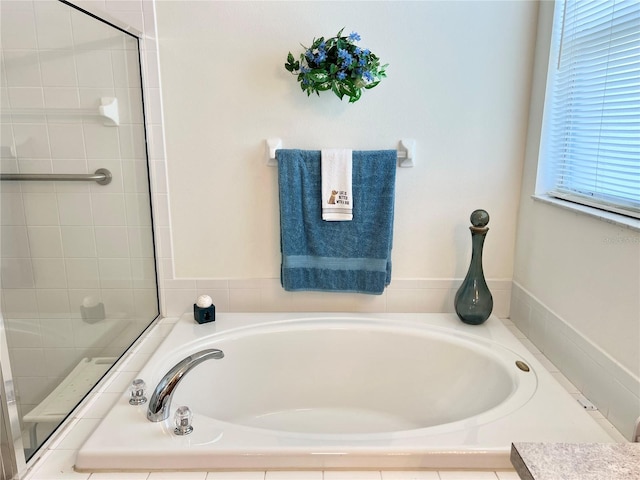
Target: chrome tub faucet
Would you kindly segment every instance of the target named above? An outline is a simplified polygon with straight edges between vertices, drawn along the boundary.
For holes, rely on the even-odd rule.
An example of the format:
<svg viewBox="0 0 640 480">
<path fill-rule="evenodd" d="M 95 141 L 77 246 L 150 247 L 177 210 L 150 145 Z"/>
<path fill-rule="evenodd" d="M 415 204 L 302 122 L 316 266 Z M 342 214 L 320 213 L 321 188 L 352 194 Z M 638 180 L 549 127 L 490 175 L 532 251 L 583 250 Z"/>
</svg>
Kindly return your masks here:
<svg viewBox="0 0 640 480">
<path fill-rule="evenodd" d="M 224 353 L 218 349 L 205 349 L 186 357 L 167 372 L 157 385 L 150 399 L 147 412 L 147 419 L 152 422 L 160 422 L 168 418 L 173 394 L 181 379 L 192 369 L 199 364 L 206 360 L 213 359 L 220 359 L 224 357 Z"/>
</svg>

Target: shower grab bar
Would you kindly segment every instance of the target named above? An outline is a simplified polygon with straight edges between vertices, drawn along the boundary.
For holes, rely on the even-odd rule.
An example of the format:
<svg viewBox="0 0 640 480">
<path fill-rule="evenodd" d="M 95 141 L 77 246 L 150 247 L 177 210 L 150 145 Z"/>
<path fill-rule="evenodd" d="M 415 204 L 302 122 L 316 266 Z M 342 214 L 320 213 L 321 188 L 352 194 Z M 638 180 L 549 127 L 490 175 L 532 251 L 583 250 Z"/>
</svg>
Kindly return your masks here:
<svg viewBox="0 0 640 480">
<path fill-rule="evenodd" d="M 107 169 L 103 168 L 99 168 L 92 174 L 33 174 L 19 173 L 15 174 L 7 173 L 0 173 L 0 180 L 13 181 L 94 181 L 101 185 L 106 185 L 112 182 L 112 173 Z"/>
<path fill-rule="evenodd" d="M 119 126 L 119 120 L 118 100 L 114 97 L 100 97 L 100 105 L 96 108 L 27 108 L 5 109 L 0 110 L 0 115 L 9 115 L 30 116 L 34 115 L 93 116 L 104 117 L 104 126 Z"/>
<path fill-rule="evenodd" d="M 397 150 L 398 166 L 401 167 L 413 167 L 415 162 L 415 139 L 404 139 L 399 141 L 399 145 Z M 282 148 L 282 140 L 279 138 L 271 138 L 266 140 L 266 148 L 267 166 L 277 166 L 277 163 L 275 151 Z"/>
</svg>

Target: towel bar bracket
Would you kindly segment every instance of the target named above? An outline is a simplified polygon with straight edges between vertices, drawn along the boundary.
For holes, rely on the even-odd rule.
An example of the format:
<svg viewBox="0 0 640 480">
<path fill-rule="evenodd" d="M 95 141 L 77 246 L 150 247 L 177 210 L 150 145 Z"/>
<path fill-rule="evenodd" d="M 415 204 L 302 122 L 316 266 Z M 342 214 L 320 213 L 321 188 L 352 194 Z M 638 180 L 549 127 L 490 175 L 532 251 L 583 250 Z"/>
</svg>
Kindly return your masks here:
<svg viewBox="0 0 640 480">
<path fill-rule="evenodd" d="M 401 139 L 397 149 L 398 167 L 413 167 L 415 163 L 415 151 L 416 141 L 413 139 Z M 277 166 L 276 154 L 276 150 L 282 148 L 282 140 L 279 138 L 270 138 L 265 141 L 265 146 L 266 162 L 267 166 Z"/>
</svg>

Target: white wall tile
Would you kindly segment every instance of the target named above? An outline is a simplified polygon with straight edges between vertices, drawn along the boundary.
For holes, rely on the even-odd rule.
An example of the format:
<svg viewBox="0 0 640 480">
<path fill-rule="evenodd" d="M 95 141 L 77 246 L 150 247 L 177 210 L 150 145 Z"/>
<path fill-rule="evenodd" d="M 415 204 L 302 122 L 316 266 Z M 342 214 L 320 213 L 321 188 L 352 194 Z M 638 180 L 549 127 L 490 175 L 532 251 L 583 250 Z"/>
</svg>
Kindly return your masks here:
<svg viewBox="0 0 640 480">
<path fill-rule="evenodd" d="M 43 89 L 40 87 L 8 87 L 9 104 L 12 109 L 29 108 L 44 108 L 44 100 Z"/>
<path fill-rule="evenodd" d="M 3 278 L 2 305 L 3 313 L 5 318 L 22 319 L 33 319 L 38 317 L 37 302 L 34 288 L 10 288 L 5 284 Z M 5 268 L 3 259 L 2 271 Z"/>
<path fill-rule="evenodd" d="M 29 257 L 30 253 L 27 232 L 27 227 L 23 226 L 4 226 L 0 229 L 1 249 L 2 258 L 14 258 Z"/>
<path fill-rule="evenodd" d="M 127 227 L 127 233 L 129 240 L 130 254 L 132 258 L 153 258 L 153 243 L 152 226 L 146 226 L 140 227 L 136 226 L 134 227 Z"/>
<path fill-rule="evenodd" d="M 23 196 L 24 209 L 25 213 L 25 218 L 28 225 L 33 226 L 57 226 L 59 222 L 56 194 L 38 193 L 30 193 Z"/>
<path fill-rule="evenodd" d="M 34 281 L 36 288 L 66 288 L 67 286 L 64 263 L 64 259 L 60 258 L 34 258 L 32 260 Z"/>
<path fill-rule="evenodd" d="M 48 373 L 46 369 L 46 365 L 44 357 L 44 352 L 42 348 L 22 348 L 20 349 L 13 349 L 10 354 L 12 372 L 15 377 L 25 377 L 29 376 L 34 377 L 46 377 Z"/>
<path fill-rule="evenodd" d="M 138 63 L 138 58 L 137 51 L 133 50 L 111 50 L 112 69 L 112 73 L 114 80 L 114 86 L 117 88 L 128 88 L 140 81 L 140 71 Z M 141 101 L 139 105 L 143 105 Z M 120 100 L 119 95 L 117 96 Z"/>
<path fill-rule="evenodd" d="M 84 123 L 84 140 L 88 159 L 108 159 L 119 158 L 119 143 L 118 132 L 116 128 L 105 128 L 104 125 L 94 125 Z M 98 106 L 96 98 L 96 108 Z"/>
<path fill-rule="evenodd" d="M 94 229 L 96 237 L 97 253 L 99 257 L 106 258 L 118 258 L 129 257 L 129 245 L 127 232 L 127 228 L 123 226 L 96 226 Z"/>
<path fill-rule="evenodd" d="M 49 124 L 48 129 L 51 148 L 51 157 L 57 159 L 64 159 L 85 158 L 85 153 L 83 132 L 82 125 L 78 124 Z"/>
<path fill-rule="evenodd" d="M 63 256 L 62 240 L 60 227 L 56 226 L 28 226 L 28 243 L 32 258 L 45 257 L 56 257 L 58 258 Z"/>
<path fill-rule="evenodd" d="M 67 258 L 65 261 L 65 267 L 67 275 L 67 281 L 69 288 L 99 288 L 100 286 L 98 267 L 98 260 L 94 258 Z"/>
<path fill-rule="evenodd" d="M 22 196 L 20 193 L 14 193 L 6 192 L 3 185 L 3 190 L 0 194 L 0 218 L 2 226 L 9 225 L 25 225 L 25 214 Z"/>
<path fill-rule="evenodd" d="M 50 158 L 51 154 L 49 146 L 49 139 L 46 125 L 28 124 L 14 124 L 13 127 L 17 158 Z"/>
<path fill-rule="evenodd" d="M 9 50 L 5 49 L 3 54 L 7 84 L 9 87 L 13 86 L 24 87 L 41 87 L 42 85 L 40 70 L 37 60 L 38 56 L 36 50 Z"/>
<path fill-rule="evenodd" d="M 93 220 L 91 200 L 89 193 L 58 193 L 57 197 L 59 212 L 60 225 L 67 226 L 89 226 L 93 225 Z"/>
<path fill-rule="evenodd" d="M 36 32 L 39 46 L 54 49 L 71 49 L 73 46 L 73 41 L 71 33 L 71 22 L 69 10 L 57 2 L 46 2 L 40 1 L 34 3 L 36 22 Z"/>
<path fill-rule="evenodd" d="M 146 162 L 142 159 L 132 160 L 122 160 L 122 170 L 124 191 L 128 193 L 145 193 L 149 191 L 149 177 Z M 146 200 L 149 204 L 148 196 Z M 143 136 L 145 134 L 141 132 Z"/>
<path fill-rule="evenodd" d="M 127 289 L 132 288 L 132 279 L 130 262 L 128 258 L 99 258 L 98 263 L 100 274 L 101 287 L 104 289 Z"/>
<path fill-rule="evenodd" d="M 76 66 L 76 70 L 79 87 L 114 87 L 111 60 L 111 53 L 107 50 L 91 50 L 76 50 L 74 55 Z"/>
<path fill-rule="evenodd" d="M 125 318 L 133 316 L 135 309 L 133 293 L 130 288 L 126 290 L 116 289 L 103 289 L 101 294 L 108 317 L 118 317 Z"/>
<path fill-rule="evenodd" d="M 33 288 L 35 285 L 32 260 L 29 258 L 8 258 L 2 260 L 1 276 L 3 289 L 16 289 Z"/>
<path fill-rule="evenodd" d="M 39 314 L 41 318 L 61 318 L 68 319 L 70 315 L 70 309 L 67 291 L 59 289 L 37 289 L 36 294 Z"/>
<path fill-rule="evenodd" d="M 40 319 L 40 323 L 42 335 L 42 345 L 45 349 L 60 348 L 74 348 L 75 346 L 71 319 L 67 318 L 54 318 L 44 317 Z M 59 375 L 60 371 L 56 374 Z"/>
<path fill-rule="evenodd" d="M 79 108 L 79 97 L 77 89 L 72 87 L 48 86 L 43 87 L 46 108 Z M 75 119 L 75 121 L 69 121 L 69 118 L 65 118 L 63 123 L 80 123 L 80 119 Z M 55 119 L 61 124 L 60 119 Z M 59 83 L 57 80 L 53 83 Z"/>
<path fill-rule="evenodd" d="M 76 72 L 76 64 L 74 59 L 73 50 L 41 50 L 39 54 L 40 58 L 40 65 L 43 87 L 72 87 L 76 88 L 78 84 Z M 53 102 L 46 105 L 50 107 L 54 107 Z M 76 105 L 77 103 L 77 90 L 75 93 Z M 55 101 L 50 96 L 48 101 Z M 54 92 L 50 89 L 49 96 Z"/>
<path fill-rule="evenodd" d="M 127 225 L 127 220 L 125 206 L 125 201 L 122 195 L 105 193 L 106 194 L 92 194 L 92 200 L 93 216 L 95 225 L 106 226 L 122 226 Z"/>
<path fill-rule="evenodd" d="M 133 286 L 133 288 L 138 289 L 153 288 L 155 285 L 155 264 L 152 258 L 130 258 Z"/>
<path fill-rule="evenodd" d="M 128 225 L 151 225 L 151 208 L 149 195 L 145 193 L 133 194 L 135 193 L 128 193 L 124 195 L 125 201 L 126 216 Z"/>
<path fill-rule="evenodd" d="M 138 89 L 115 87 L 115 96 L 118 100 L 118 106 L 120 118 L 120 125 L 119 132 L 121 139 L 121 146 L 122 158 L 139 158 L 144 155 L 144 143 L 140 143 L 138 133 L 142 127 L 144 120 L 142 106 L 142 95 Z M 134 144 L 132 136 L 136 135 Z"/>
<path fill-rule="evenodd" d="M 63 249 L 66 258 L 75 258 L 96 257 L 96 242 L 93 227 L 85 226 L 62 226 L 61 228 L 63 243 Z"/>
<path fill-rule="evenodd" d="M 10 318 L 4 318 L 5 326 L 8 340 L 14 348 L 28 348 L 41 347 L 42 345 L 41 339 L 40 322 L 37 318 L 28 318 L 24 319 Z"/>
<path fill-rule="evenodd" d="M 120 33 L 109 26 L 88 18 L 85 14 L 73 10 L 71 17 L 74 43 L 75 48 L 79 50 L 94 50 L 98 44 L 104 49 L 119 48 L 123 47 Z M 102 7 L 101 11 L 104 11 L 104 7 Z"/>
<path fill-rule="evenodd" d="M 33 11 L 20 11 L 6 10 L 0 19 L 2 44 L 4 49 L 36 49 L 38 44 L 36 35 L 35 18 Z"/>
</svg>

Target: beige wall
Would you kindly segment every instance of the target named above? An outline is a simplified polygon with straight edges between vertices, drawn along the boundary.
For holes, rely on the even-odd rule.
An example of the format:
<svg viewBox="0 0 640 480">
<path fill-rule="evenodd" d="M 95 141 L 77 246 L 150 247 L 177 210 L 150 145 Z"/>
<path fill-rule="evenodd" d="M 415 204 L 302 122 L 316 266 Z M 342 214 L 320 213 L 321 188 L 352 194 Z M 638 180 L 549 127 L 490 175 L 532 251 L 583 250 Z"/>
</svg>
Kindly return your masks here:
<svg viewBox="0 0 640 480">
<path fill-rule="evenodd" d="M 271 137 L 282 137 L 284 148 L 350 147 L 356 149 L 395 148 L 402 137 L 417 140 L 417 166 L 398 171 L 393 259 L 395 280 L 463 278 L 470 254 L 469 213 L 478 207 L 488 210 L 492 217 L 485 249 L 485 273 L 490 280 L 512 278 L 516 219 L 528 108 L 530 75 L 537 11 L 536 2 L 273 2 L 163 1 L 157 3 L 159 41 L 175 271 L 176 278 L 254 279 L 278 277 L 280 263 L 276 168 L 264 166 L 264 140 Z M 361 33 L 361 43 L 390 64 L 387 79 L 352 106 L 330 94 L 308 98 L 283 66 L 288 51 L 297 54 L 316 37 L 334 35 L 340 28 Z"/>
</svg>

